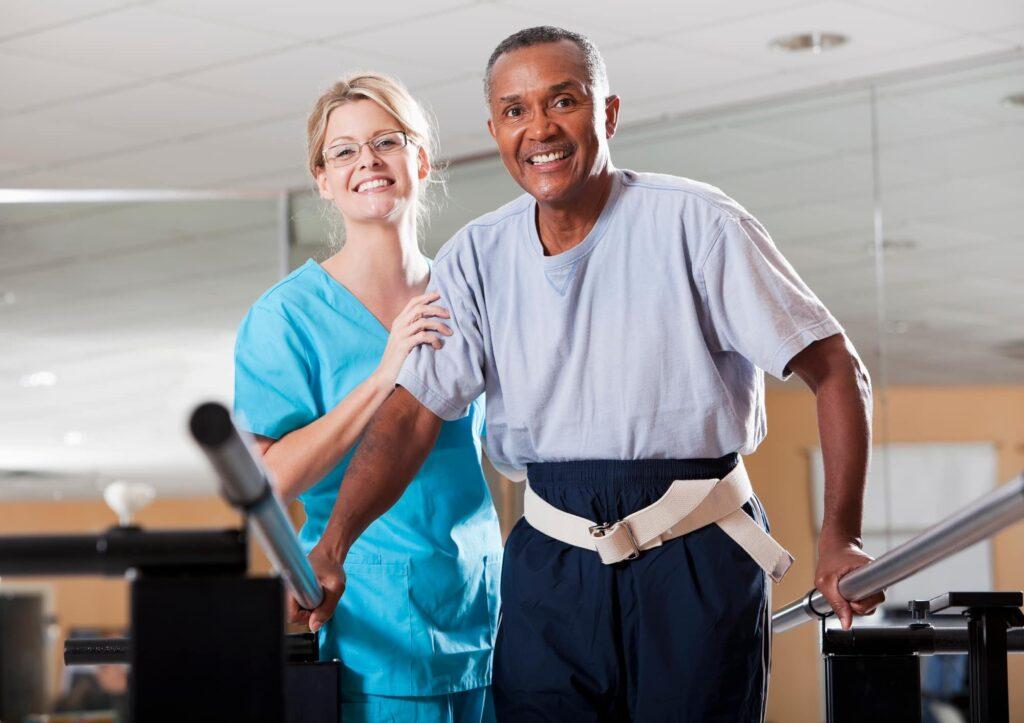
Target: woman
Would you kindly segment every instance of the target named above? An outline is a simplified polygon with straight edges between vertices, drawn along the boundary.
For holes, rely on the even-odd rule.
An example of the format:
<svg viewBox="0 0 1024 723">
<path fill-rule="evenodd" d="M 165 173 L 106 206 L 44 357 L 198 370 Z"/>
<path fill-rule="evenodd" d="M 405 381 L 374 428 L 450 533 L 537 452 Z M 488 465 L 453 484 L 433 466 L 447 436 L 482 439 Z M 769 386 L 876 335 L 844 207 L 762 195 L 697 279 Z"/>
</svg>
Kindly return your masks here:
<svg viewBox="0 0 1024 723">
<path fill-rule="evenodd" d="M 421 343 L 439 348 L 450 331 L 441 320 L 448 316 L 436 295 L 424 295 L 431 268 L 417 245 L 421 187 L 431 178 L 431 130 L 419 105 L 398 82 L 377 74 L 359 74 L 338 82 L 318 100 L 308 120 L 309 168 L 321 196 L 337 209 L 345 229 L 345 246 L 321 264 L 310 260 L 258 298 L 241 325 L 235 349 L 235 408 L 241 424 L 253 432 L 283 500 L 301 500 L 308 516 L 299 536 L 307 555 L 322 535 L 354 447 L 372 416 L 392 391 L 398 371 L 410 350 Z M 342 661 L 342 713 L 344 721 L 479 721 L 490 717 L 491 648 L 496 628 L 501 547 L 496 515 L 480 468 L 482 408 L 477 400 L 462 419 L 444 425 L 433 451 L 405 495 L 358 539 L 345 561 L 346 591 L 333 617 L 318 630 L 321 658 Z M 310 620 L 297 609 L 292 601 L 293 619 Z"/>
</svg>

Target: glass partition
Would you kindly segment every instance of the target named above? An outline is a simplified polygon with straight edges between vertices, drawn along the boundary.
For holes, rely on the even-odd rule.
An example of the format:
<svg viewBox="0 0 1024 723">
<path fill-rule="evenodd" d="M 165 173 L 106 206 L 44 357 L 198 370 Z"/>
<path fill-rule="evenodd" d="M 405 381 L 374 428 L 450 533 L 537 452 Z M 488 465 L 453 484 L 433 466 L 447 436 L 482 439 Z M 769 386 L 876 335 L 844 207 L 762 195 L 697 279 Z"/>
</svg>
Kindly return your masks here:
<svg viewBox="0 0 1024 723">
<path fill-rule="evenodd" d="M 279 201 L 272 195 L 269 199 L 118 203 L 43 203 L 0 207 L 0 536 L 97 534 L 118 524 L 118 515 L 104 503 L 104 489 L 117 482 L 144 486 L 156 497 L 131 520 L 147 529 L 238 527 L 240 517 L 216 497 L 213 473 L 186 433 L 188 415 L 198 402 L 213 399 L 230 402 L 232 391 L 232 350 L 235 331 L 249 304 L 280 277 L 283 253 Z M 23 714 L 98 708 L 124 712 L 125 666 L 63 666 L 62 649 L 66 638 L 123 636 L 129 618 L 125 579 L 112 577 L 5 577 L 0 586 L 0 657 L 17 660 L 19 701 L 7 698 L 5 711 L 17 704 Z M 268 568 L 254 556 L 256 569 Z"/>
</svg>

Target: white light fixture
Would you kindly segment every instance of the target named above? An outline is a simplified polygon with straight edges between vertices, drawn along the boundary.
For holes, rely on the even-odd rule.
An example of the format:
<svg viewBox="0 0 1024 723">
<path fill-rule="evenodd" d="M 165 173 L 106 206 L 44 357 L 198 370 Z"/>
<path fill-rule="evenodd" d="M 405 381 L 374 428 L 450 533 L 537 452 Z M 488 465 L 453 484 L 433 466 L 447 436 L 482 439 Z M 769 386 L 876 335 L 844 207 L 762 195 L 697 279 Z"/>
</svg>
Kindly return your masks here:
<svg viewBox="0 0 1024 723">
<path fill-rule="evenodd" d="M 5 305 L 11 305 L 15 304 L 16 300 L 16 296 L 14 292 L 7 291 L 0 293 L 0 306 Z"/>
<path fill-rule="evenodd" d="M 47 371 L 38 371 L 22 376 L 19 382 L 21 387 L 28 388 L 53 387 L 58 381 L 57 377 L 53 372 Z"/>
<path fill-rule="evenodd" d="M 823 52 L 846 44 L 849 40 L 847 36 L 837 33 L 814 31 L 814 32 L 795 34 L 777 38 L 769 44 L 770 48 L 792 52 L 809 51 L 814 54 L 819 54 Z"/>
<path fill-rule="evenodd" d="M 63 441 L 66 446 L 79 446 L 85 442 L 86 436 L 83 432 L 75 430 L 67 431 L 63 436 Z"/>
</svg>

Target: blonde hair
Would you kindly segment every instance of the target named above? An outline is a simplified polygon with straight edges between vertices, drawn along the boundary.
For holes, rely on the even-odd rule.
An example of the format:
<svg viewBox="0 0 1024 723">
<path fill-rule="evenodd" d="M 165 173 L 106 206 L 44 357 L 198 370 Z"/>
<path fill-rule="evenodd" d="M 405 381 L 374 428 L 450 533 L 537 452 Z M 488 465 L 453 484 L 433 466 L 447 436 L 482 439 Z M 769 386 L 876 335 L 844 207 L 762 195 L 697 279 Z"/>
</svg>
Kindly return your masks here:
<svg viewBox="0 0 1024 723">
<path fill-rule="evenodd" d="M 323 153 L 328 122 L 331 112 L 340 106 L 359 100 L 369 100 L 374 102 L 395 119 L 401 129 L 412 143 L 424 150 L 431 165 L 431 170 L 424 182 L 425 186 L 434 183 L 444 187 L 444 182 L 439 168 L 434 165 L 437 146 L 436 133 L 427 113 L 400 81 L 385 75 L 371 72 L 359 72 L 340 79 L 322 94 L 316 102 L 308 118 L 307 129 L 308 168 L 314 179 L 325 165 Z M 417 228 L 426 222 L 430 205 L 425 196 L 427 188 L 422 188 L 416 209 Z"/>
</svg>

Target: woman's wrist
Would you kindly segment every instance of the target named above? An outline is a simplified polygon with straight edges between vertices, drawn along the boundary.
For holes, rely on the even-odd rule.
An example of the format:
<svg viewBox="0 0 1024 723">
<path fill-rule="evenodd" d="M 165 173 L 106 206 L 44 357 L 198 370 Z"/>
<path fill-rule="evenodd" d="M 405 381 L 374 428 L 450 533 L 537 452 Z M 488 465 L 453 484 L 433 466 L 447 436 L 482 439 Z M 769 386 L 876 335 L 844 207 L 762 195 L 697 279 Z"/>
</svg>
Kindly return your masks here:
<svg viewBox="0 0 1024 723">
<path fill-rule="evenodd" d="M 369 383 L 376 393 L 387 395 L 393 390 L 395 382 L 388 374 L 384 373 L 379 366 L 368 378 Z"/>
</svg>

